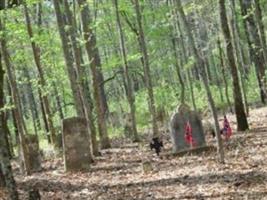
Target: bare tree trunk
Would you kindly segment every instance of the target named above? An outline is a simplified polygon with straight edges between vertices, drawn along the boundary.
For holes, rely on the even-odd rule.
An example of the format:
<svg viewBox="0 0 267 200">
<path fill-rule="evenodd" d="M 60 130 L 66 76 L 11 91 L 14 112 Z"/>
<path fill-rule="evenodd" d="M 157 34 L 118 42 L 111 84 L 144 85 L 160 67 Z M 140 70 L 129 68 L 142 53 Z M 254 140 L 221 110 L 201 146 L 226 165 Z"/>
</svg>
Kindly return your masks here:
<svg viewBox="0 0 267 200">
<path fill-rule="evenodd" d="M 221 25 L 225 41 L 227 53 L 227 55 L 230 67 L 233 81 L 234 93 L 233 91 L 234 96 L 235 110 L 237 122 L 237 127 L 238 131 L 244 131 L 248 129 L 248 124 L 246 116 L 244 109 L 244 105 L 242 99 L 241 89 L 239 83 L 239 79 L 237 67 L 235 61 L 233 48 L 230 31 L 229 28 L 228 23 L 225 6 L 225 0 L 219 0 L 220 11 L 220 15 Z"/>
<path fill-rule="evenodd" d="M 238 21 L 239 20 L 238 15 L 238 14 L 236 11 L 236 0 L 231 0 L 230 3 L 231 1 L 232 14 L 234 27 L 236 31 L 236 37 L 237 41 L 236 42 L 238 49 L 241 61 L 243 64 L 243 74 L 246 79 L 248 78 L 249 70 L 249 64 L 250 66 L 252 62 L 250 59 L 249 51 L 247 51 L 247 53 L 244 52 L 248 49 L 244 48 L 246 47 L 246 42 L 244 45 L 241 41 L 241 37 L 242 38 L 241 32 Z"/>
<path fill-rule="evenodd" d="M 91 134 L 91 138 L 93 154 L 96 156 L 100 155 L 99 154 L 97 139 L 97 131 L 94 123 L 93 110 L 93 104 L 90 92 L 88 90 L 88 83 L 85 77 L 86 73 L 83 66 L 82 65 L 83 60 L 82 58 L 82 54 L 81 50 L 77 41 L 78 34 L 76 30 L 76 24 L 70 9 L 69 4 L 67 0 L 64 0 L 65 9 L 68 22 L 69 26 L 71 27 L 70 30 L 70 38 L 73 50 L 74 55 L 74 59 L 76 66 L 77 72 L 79 76 L 79 83 L 80 81 L 82 91 L 81 91 L 84 107 L 89 128 Z"/>
<path fill-rule="evenodd" d="M 14 130 L 15 139 L 15 143 L 18 147 L 19 145 L 19 136 L 17 122 L 15 117 L 15 113 L 13 108 L 10 112 L 12 117 L 12 122 Z M 7 79 L 6 80 L 7 89 L 8 93 L 8 96 L 12 97 L 11 85 Z M 14 105 L 14 101 L 11 97 L 10 102 L 13 106 Z"/>
<path fill-rule="evenodd" d="M 2 111 L 3 113 L 3 128 L 4 132 L 6 132 L 5 136 L 6 140 L 6 144 L 8 148 L 7 151 L 8 149 L 8 155 L 11 160 L 13 156 L 14 158 L 14 153 L 12 141 L 12 137 L 8 126 L 8 113 L 9 115 L 8 111 Z M 5 97 L 3 100 L 4 104 L 2 105 L 5 105 Z M 0 54 L 0 58 L 1 60 L 1 56 Z"/>
<path fill-rule="evenodd" d="M 24 6 L 24 10 L 26 21 L 27 29 L 29 37 L 30 37 L 32 50 L 33 52 L 35 64 L 38 70 L 39 76 L 39 80 L 42 87 L 45 87 L 46 85 L 46 81 L 45 81 L 43 69 L 41 64 L 40 55 L 40 49 L 33 39 L 32 38 L 34 37 L 31 25 L 30 17 L 28 11 L 28 9 L 25 2 Z M 46 94 L 42 94 L 42 100 L 43 98 L 45 112 L 47 116 L 47 120 L 49 129 L 51 136 L 52 145 L 57 146 L 56 141 L 56 135 L 52 117 L 52 115 L 49 103 L 48 97 Z"/>
<path fill-rule="evenodd" d="M 3 128 L 3 123 L 4 123 L 1 119 L 0 126 L 0 179 L 1 177 L 0 185 L 1 183 L 3 184 L 7 187 L 9 194 L 9 199 L 16 200 L 18 200 L 18 194 L 14 177 L 13 176 L 10 159 L 8 155 L 8 145 L 6 144 L 5 135 L 6 133 L 4 129 Z M 0 98 L 3 99 L 3 96 L 0 95 Z M 0 114 L 0 115 L 2 119 L 2 114 Z M 2 106 L 0 107 L 1 109 L 2 107 Z"/>
<path fill-rule="evenodd" d="M 217 142 L 217 149 L 220 163 L 224 163 L 224 154 L 223 147 L 220 134 L 220 130 L 219 125 L 217 113 L 215 106 L 214 100 L 213 100 L 210 89 L 208 84 L 208 80 L 206 74 L 204 66 L 205 66 L 205 63 L 198 53 L 194 40 L 193 35 L 190 30 L 188 25 L 184 11 L 181 2 L 181 0 L 177 0 L 176 2 L 177 4 L 177 8 L 182 21 L 190 43 L 196 62 L 197 65 L 201 72 L 201 76 L 203 81 L 206 92 L 207 97 L 209 104 L 210 109 L 214 119 L 215 126 L 215 130 Z"/>
<path fill-rule="evenodd" d="M 180 51 L 180 66 L 184 66 L 186 63 L 188 59 L 188 52 L 185 47 L 185 39 L 181 29 L 181 25 L 179 19 L 179 18 L 176 7 L 174 2 L 172 2 L 174 7 L 175 7 L 175 11 L 174 13 L 176 21 L 176 25 L 174 25 L 176 28 L 177 33 L 179 32 L 179 38 L 180 47 L 179 45 L 178 49 L 182 49 Z M 186 76 L 187 80 L 190 90 L 190 94 L 193 107 L 194 111 L 197 111 L 197 108 L 195 100 L 194 89 L 191 76 L 191 69 L 187 69 L 186 72 Z"/>
<path fill-rule="evenodd" d="M 135 10 L 137 19 L 138 29 L 138 33 L 139 37 L 138 40 L 141 52 L 142 52 L 143 64 L 144 68 L 144 72 L 145 82 L 148 94 L 149 106 L 149 110 L 151 114 L 152 118 L 153 134 L 154 137 L 158 137 L 159 135 L 159 131 L 157 123 L 156 115 L 155 100 L 154 101 L 153 86 L 151 76 L 151 72 L 150 68 L 148 52 L 147 49 L 145 36 L 143 28 L 143 23 L 141 9 L 139 4 L 139 0 L 135 0 Z"/>
<path fill-rule="evenodd" d="M 53 85 L 55 95 L 56 101 L 56 105 L 58 113 L 59 111 L 59 116 L 62 121 L 64 118 L 64 113 L 62 107 L 60 96 L 58 90 L 58 89 L 55 82 L 53 81 L 52 85 Z"/>
<path fill-rule="evenodd" d="M 216 78 L 214 80 L 216 81 L 216 85 L 219 91 L 220 95 L 221 102 L 224 106 L 225 100 L 224 102 L 223 89 L 221 82 L 222 81 L 219 75 L 218 69 L 218 65 L 219 65 L 221 64 L 217 64 L 215 61 L 214 55 L 211 53 L 210 57 L 211 61 L 210 62 L 213 67 L 214 65 L 214 73 Z"/>
<path fill-rule="evenodd" d="M 94 91 L 94 96 L 96 107 L 97 118 L 99 134 L 100 136 L 101 148 L 105 149 L 106 148 L 110 148 L 110 143 L 107 131 L 107 129 L 105 117 L 105 107 L 102 100 L 101 99 L 101 85 L 99 81 L 99 71 L 101 68 L 101 63 L 98 50 L 96 43 L 96 38 L 94 34 L 92 29 L 90 28 L 89 24 L 91 24 L 90 12 L 89 7 L 86 1 L 87 0 L 77 0 L 78 4 L 81 9 L 80 13 L 84 39 L 86 41 L 85 46 L 88 58 L 90 62 L 90 66 L 92 74 Z"/>
<path fill-rule="evenodd" d="M 69 40 L 65 31 L 65 27 L 66 23 L 64 21 L 64 17 L 61 10 L 60 9 L 60 4 L 58 0 L 54 0 L 53 2 L 56 14 L 59 31 L 62 43 L 64 56 L 68 72 L 71 85 L 71 87 L 74 99 L 75 106 L 78 116 L 84 117 L 86 119 L 87 123 L 87 128 L 88 126 L 88 115 L 87 111 L 84 106 L 85 97 L 83 91 L 80 81 L 81 80 L 79 76 L 80 75 L 77 69 L 73 66 L 74 62 L 72 48 L 70 45 L 70 40 Z M 91 161 L 93 161 L 91 151 L 87 153 L 89 153 L 91 158 Z M 88 133 L 90 137 L 91 138 L 89 130 L 91 130 L 88 127 Z M 89 140 L 90 144 L 92 143 Z"/>
<path fill-rule="evenodd" d="M 267 94 L 266 89 L 265 67 L 264 65 L 265 63 L 263 52 L 261 49 L 261 44 L 260 37 L 258 33 L 258 29 L 255 22 L 253 15 L 254 13 L 250 11 L 253 10 L 252 4 L 252 0 L 240 0 L 241 11 L 243 18 L 243 22 L 246 36 L 249 47 L 250 55 L 254 63 L 260 91 L 260 95 L 262 103 L 266 103 Z"/>
<path fill-rule="evenodd" d="M 26 79 L 27 83 L 26 84 L 27 91 L 27 95 L 32 117 L 33 122 L 35 130 L 36 134 L 40 128 L 41 130 L 41 125 L 38 111 L 38 107 L 33 93 L 33 90 L 31 82 L 31 77 L 29 72 L 27 68 L 28 67 L 24 67 L 23 69 L 24 75 Z"/>
<path fill-rule="evenodd" d="M 118 29 L 119 34 L 120 38 L 120 44 L 121 54 L 124 64 L 124 74 L 126 81 L 126 85 L 125 89 L 128 102 L 130 107 L 131 121 L 131 129 L 134 140 L 135 141 L 139 141 L 139 138 L 137 133 L 136 122 L 136 118 L 135 114 L 136 110 L 135 105 L 135 98 L 132 85 L 132 80 L 130 77 L 130 70 L 128 65 L 126 49 L 124 40 L 125 40 L 123 32 L 121 25 L 121 21 L 119 13 L 118 2 L 118 0 L 114 0 L 115 7 L 116 13 L 116 18 Z"/>
<path fill-rule="evenodd" d="M 172 39 L 173 51 L 175 61 L 175 65 L 176 71 L 179 81 L 181 88 L 181 94 L 180 98 L 181 100 L 181 104 L 184 104 L 185 102 L 185 86 L 182 76 L 181 71 L 181 67 L 178 62 L 177 47 L 176 43 L 176 39 L 174 38 L 170 38 Z"/>
<path fill-rule="evenodd" d="M 260 37 L 263 50 L 264 51 L 265 63 L 267 66 L 267 46 L 266 42 L 265 29 L 262 18 L 263 18 L 262 16 L 262 12 L 260 4 L 260 0 L 254 0 L 255 6 L 255 13 L 256 21 L 258 25 L 259 33 Z"/>
<path fill-rule="evenodd" d="M 173 54 L 175 61 L 175 67 L 178 78 L 181 88 L 181 95 L 180 100 L 181 98 L 181 104 L 184 104 L 185 102 L 185 86 L 181 71 L 181 65 L 182 61 L 180 63 L 178 62 L 179 56 L 178 58 L 177 47 L 177 38 L 175 37 L 178 37 L 179 28 L 177 28 L 177 24 L 175 20 L 178 20 L 178 18 L 177 14 L 174 9 L 172 12 L 172 13 L 174 17 L 171 19 L 170 23 L 171 23 L 170 27 L 171 35 L 171 41 L 173 49 Z M 181 61 L 182 59 L 180 59 Z M 172 3 L 173 5 L 173 2 Z"/>
<path fill-rule="evenodd" d="M 222 75 L 225 88 L 225 94 L 227 102 L 229 108 L 231 113 L 233 113 L 231 102 L 229 96 L 228 87 L 228 83 L 226 79 L 227 77 L 226 72 L 225 74 L 226 65 L 224 61 L 224 55 L 223 51 L 221 47 L 221 44 L 220 39 L 218 39 L 217 44 L 218 44 L 219 54 L 220 59 L 221 71 Z"/>
<path fill-rule="evenodd" d="M 8 146 L 6 142 L 5 136 L 6 132 L 3 128 L 8 126 L 4 123 L 8 123 L 7 122 L 4 118 L 4 112 L 0 112 L 0 180 L 0 187 L 5 185 L 8 189 L 9 193 L 9 198 L 13 200 L 18 200 L 18 195 L 16 187 L 16 184 L 14 179 L 8 152 L 7 151 L 9 147 Z M 4 70 L 2 64 L 2 56 L 0 51 L 0 111 L 4 106 Z"/>
<path fill-rule="evenodd" d="M 243 101 L 245 108 L 246 113 L 248 116 L 249 112 L 249 109 L 247 99 L 247 94 L 245 88 L 245 84 L 244 79 L 242 75 L 244 72 L 242 73 L 242 69 L 245 69 L 244 62 L 241 51 L 240 52 L 239 39 L 237 33 L 237 28 L 236 26 L 237 24 L 235 20 L 235 4 L 232 0 L 231 2 L 232 6 L 232 18 L 230 21 L 230 28 L 232 32 L 232 38 L 233 48 L 235 52 L 236 63 L 240 66 L 238 69 L 240 76 L 240 84 L 242 91 L 243 97 Z"/>
<path fill-rule="evenodd" d="M 12 97 L 15 105 L 14 111 L 16 122 L 17 122 L 20 144 L 21 157 L 23 165 L 23 170 L 26 174 L 30 174 L 29 160 L 28 155 L 27 146 L 25 145 L 25 141 L 24 134 L 27 134 L 26 126 L 22 124 L 25 124 L 22 116 L 19 95 L 16 79 L 13 67 L 10 61 L 9 53 L 8 52 L 6 42 L 4 36 L 2 36 L 1 39 L 1 48 L 3 56 L 3 59 L 5 63 L 7 71 L 9 82 L 11 86 L 12 93 Z M 2 22 L 3 21 L 0 21 L 0 30 L 4 32 L 4 28 Z"/>
<path fill-rule="evenodd" d="M 195 100 L 194 87 L 193 88 L 192 78 L 190 70 L 187 69 L 187 80 L 190 90 L 191 99 L 193 106 L 194 111 L 198 112 L 197 111 L 197 108 Z"/>
</svg>

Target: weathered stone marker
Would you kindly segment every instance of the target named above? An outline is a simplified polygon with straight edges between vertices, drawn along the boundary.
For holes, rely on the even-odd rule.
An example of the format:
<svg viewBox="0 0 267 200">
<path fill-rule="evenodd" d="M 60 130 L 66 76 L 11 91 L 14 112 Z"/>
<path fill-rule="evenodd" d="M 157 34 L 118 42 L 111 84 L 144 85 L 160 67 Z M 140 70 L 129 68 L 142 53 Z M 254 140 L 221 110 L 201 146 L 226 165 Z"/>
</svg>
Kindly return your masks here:
<svg viewBox="0 0 267 200">
<path fill-rule="evenodd" d="M 132 127 L 132 118 L 130 113 L 125 113 L 123 117 L 124 125 L 124 134 L 126 138 L 130 138 L 131 137 L 133 132 Z"/>
<path fill-rule="evenodd" d="M 65 171 L 87 171 L 90 167 L 91 160 L 90 149 L 89 136 L 87 131 L 86 120 L 87 119 L 77 117 L 73 117 L 73 118 L 64 119 L 62 127 L 63 131 L 63 146 Z"/>
<path fill-rule="evenodd" d="M 186 150 L 188 150 L 192 147 L 186 142 L 185 138 L 185 134 L 186 130 L 185 130 L 187 122 L 189 122 L 192 128 L 192 137 L 194 141 L 194 147 L 201 147 L 206 145 L 204 133 L 202 125 L 201 120 L 196 112 L 190 110 L 189 106 L 185 104 L 179 106 L 176 112 L 172 115 L 170 125 L 171 135 L 173 146 L 173 152 L 175 153 Z"/>
<path fill-rule="evenodd" d="M 32 172 L 36 172 L 41 170 L 41 158 L 39 146 L 38 137 L 36 135 L 32 135 L 28 134 L 30 135 L 25 135 L 25 145 L 27 146 L 28 150 L 28 155 L 30 171 Z"/>
</svg>

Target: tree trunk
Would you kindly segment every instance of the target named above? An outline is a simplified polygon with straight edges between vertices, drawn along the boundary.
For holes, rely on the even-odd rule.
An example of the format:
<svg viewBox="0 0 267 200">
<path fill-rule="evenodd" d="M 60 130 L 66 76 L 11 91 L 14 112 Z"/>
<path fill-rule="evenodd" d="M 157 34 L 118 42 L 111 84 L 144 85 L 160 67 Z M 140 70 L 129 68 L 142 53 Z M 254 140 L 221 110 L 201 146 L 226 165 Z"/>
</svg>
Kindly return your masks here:
<svg viewBox="0 0 267 200">
<path fill-rule="evenodd" d="M 178 12 L 177 14 L 177 9 L 175 9 L 174 16 L 175 14 L 176 24 L 177 25 L 173 25 L 176 27 L 177 34 L 179 31 L 179 45 L 178 49 L 182 49 L 180 51 L 180 66 L 184 66 L 188 60 L 188 52 L 185 47 L 185 39 L 181 29 L 181 25 L 179 19 Z M 194 89 L 192 81 L 191 69 L 186 69 L 186 77 L 190 90 L 190 94 L 193 107 L 194 111 L 197 111 L 197 108 L 195 100 Z M 171 4 L 175 7 L 175 3 Z"/>
<path fill-rule="evenodd" d="M 14 153 L 13 148 L 11 134 L 7 123 L 8 121 L 8 112 L 6 111 L 2 111 L 3 113 L 3 126 L 2 128 L 6 134 L 5 135 L 6 144 L 8 148 L 7 149 L 9 158 L 12 159 L 13 156 L 14 158 Z M 5 97 L 3 100 L 3 101 L 5 105 Z"/>
<path fill-rule="evenodd" d="M 224 60 L 224 56 L 223 51 L 221 47 L 221 43 L 219 38 L 217 42 L 219 53 L 220 63 L 221 67 L 221 71 L 224 84 L 225 88 L 225 96 L 227 101 L 228 107 L 229 108 L 231 113 L 233 113 L 231 102 L 229 96 L 228 87 L 227 76 L 225 72 L 226 66 Z"/>
<path fill-rule="evenodd" d="M 224 154 L 222 142 L 220 134 L 220 130 L 217 113 L 215 106 L 214 100 L 213 100 L 210 89 L 208 83 L 208 81 L 205 70 L 205 63 L 203 59 L 200 56 L 195 45 L 193 35 L 190 30 L 186 18 L 181 2 L 181 0 L 177 0 L 176 2 L 177 4 L 177 8 L 182 21 L 184 25 L 185 30 L 187 34 L 190 45 L 194 55 L 197 66 L 199 69 L 201 73 L 200 74 L 203 81 L 206 92 L 207 97 L 209 104 L 210 109 L 214 119 L 215 126 L 215 130 L 217 142 L 217 147 L 219 158 L 219 162 L 224 163 Z"/>
<path fill-rule="evenodd" d="M 239 53 L 238 51 L 242 64 L 243 62 L 243 75 L 247 80 L 249 73 L 249 65 L 251 65 L 252 61 L 250 60 L 249 51 L 247 51 L 247 53 L 244 52 L 248 49 L 245 48 L 246 45 L 241 42 L 242 38 L 242 36 L 238 21 L 239 21 L 238 14 L 236 11 L 236 0 L 231 0 L 232 15 L 233 19 L 233 24 L 236 31 L 236 42 L 238 49 Z"/>
<path fill-rule="evenodd" d="M 261 41 L 262 48 L 263 48 L 265 60 L 265 64 L 267 65 L 267 48 L 265 32 L 265 28 L 263 22 L 262 12 L 260 4 L 260 0 L 254 0 L 255 6 L 255 13 L 256 21 L 258 25 L 259 33 Z"/>
<path fill-rule="evenodd" d="M 151 76 L 151 71 L 150 69 L 149 58 L 146 43 L 146 41 L 143 28 L 143 22 L 141 10 L 139 3 L 139 0 L 135 0 L 135 9 L 137 20 L 139 37 L 138 40 L 141 52 L 142 52 L 143 63 L 144 71 L 145 83 L 148 94 L 149 106 L 149 110 L 152 116 L 153 136 L 154 137 L 158 137 L 159 135 L 158 124 L 157 126 L 156 112 L 154 96 L 153 91 L 153 86 Z"/>
<path fill-rule="evenodd" d="M 176 37 L 178 37 L 179 28 L 177 28 L 177 24 L 175 20 L 178 20 L 178 18 L 177 14 L 174 9 L 172 12 L 173 16 L 173 19 L 169 19 L 171 20 L 170 32 L 171 30 L 171 41 L 173 49 L 173 54 L 175 61 L 175 67 L 178 78 L 181 88 L 181 95 L 180 100 L 181 98 L 181 104 L 184 104 L 185 102 L 185 86 L 181 71 L 181 67 L 182 61 L 179 64 L 178 60 L 179 60 L 177 45 L 177 41 Z M 181 60 L 183 59 L 179 59 Z"/>
<path fill-rule="evenodd" d="M 85 109 L 84 104 L 85 100 L 83 90 L 80 81 L 81 80 L 79 76 L 80 75 L 77 69 L 73 66 L 74 60 L 72 52 L 72 48 L 70 45 L 70 40 L 69 40 L 65 31 L 65 27 L 66 23 L 64 21 L 64 17 L 61 10 L 60 9 L 60 4 L 58 0 L 54 0 L 53 2 L 56 14 L 59 31 L 62 43 L 64 56 L 66 65 L 67 67 L 69 77 L 72 91 L 74 99 L 74 102 L 77 113 L 78 116 L 83 117 L 87 120 L 88 135 L 89 134 L 90 136 L 87 114 L 88 114 Z M 88 152 L 90 155 L 92 162 L 93 160 L 91 153 L 92 152 Z M 89 140 L 90 144 L 92 143 Z"/>
<path fill-rule="evenodd" d="M 136 122 L 136 117 L 135 98 L 132 85 L 132 80 L 130 77 L 130 71 L 127 59 L 127 56 L 125 44 L 124 40 L 125 40 L 121 24 L 121 20 L 120 18 L 118 4 L 118 0 L 114 0 L 115 8 L 116 12 L 116 16 L 117 24 L 120 40 L 120 44 L 121 54 L 124 64 L 124 74 L 126 81 L 126 85 L 125 89 L 128 102 L 130 107 L 131 121 L 131 129 L 134 141 L 139 141 L 139 138 L 137 133 Z"/>
<path fill-rule="evenodd" d="M 59 94 L 58 89 L 54 80 L 52 84 L 53 85 L 54 93 L 56 101 L 56 104 L 57 110 L 59 114 L 60 119 L 63 120 L 64 118 L 64 113 L 62 108 L 61 99 Z"/>
<path fill-rule="evenodd" d="M 258 33 L 258 29 L 255 22 L 253 15 L 253 9 L 251 0 L 240 0 L 241 11 L 243 18 L 243 22 L 246 36 L 250 51 L 250 55 L 254 63 L 257 77 L 260 91 L 260 95 L 262 103 L 266 103 L 267 94 L 266 93 L 266 86 L 265 69 L 265 65 L 264 67 L 265 62 L 263 52 L 261 49 L 261 44 L 260 37 Z"/>
<path fill-rule="evenodd" d="M 241 89 L 239 83 L 239 79 L 237 67 L 235 61 L 233 47 L 229 28 L 228 23 L 225 6 L 225 0 L 219 0 L 220 14 L 221 25 L 225 41 L 227 53 L 227 55 L 230 67 L 233 81 L 233 90 L 235 109 L 237 124 L 237 130 L 240 131 L 244 131 L 248 129 L 248 124 L 246 116 L 244 109 L 244 105 L 242 99 Z"/>
<path fill-rule="evenodd" d="M 12 97 L 14 102 L 15 107 L 14 110 L 15 118 L 17 123 L 20 143 L 21 159 L 22 159 L 23 167 L 22 169 L 27 175 L 30 174 L 29 160 L 28 156 L 27 147 L 25 144 L 25 141 L 24 134 L 27 134 L 27 130 L 23 128 L 27 127 L 22 124 L 24 124 L 23 115 L 22 117 L 20 102 L 18 89 L 16 81 L 16 79 L 13 67 L 10 61 L 9 53 L 8 52 L 6 42 L 4 37 L 2 34 L 1 41 L 1 49 L 3 57 L 4 62 L 6 66 L 9 82 L 11 86 L 12 93 Z M 3 21 L 0 21 L 0 30 L 4 32 L 4 28 L 2 22 Z"/>
<path fill-rule="evenodd" d="M 175 61 L 175 65 L 176 71 L 179 81 L 181 88 L 181 94 L 180 98 L 181 100 L 181 104 L 184 104 L 185 102 L 185 85 L 182 77 L 181 70 L 181 66 L 179 65 L 177 51 L 176 39 L 175 38 L 171 38 L 173 47 L 173 52 Z"/>
<path fill-rule="evenodd" d="M 17 122 L 15 117 L 15 113 L 13 108 L 10 112 L 12 117 L 12 122 L 14 130 L 15 139 L 15 143 L 18 147 L 19 145 L 19 136 Z M 7 79 L 6 82 L 8 94 L 8 96 L 12 97 L 11 85 Z M 14 104 L 14 102 L 12 98 L 11 97 L 10 102 L 13 106 Z"/>
<path fill-rule="evenodd" d="M 243 71 L 242 73 L 242 69 L 245 69 L 244 58 L 243 60 L 242 54 L 240 49 L 239 40 L 237 32 L 237 28 L 236 26 L 237 24 L 235 20 L 235 4 L 232 0 L 231 2 L 232 6 L 231 5 L 232 11 L 232 18 L 230 21 L 230 28 L 232 32 L 232 37 L 233 47 L 236 57 L 235 55 L 237 65 L 239 66 L 238 69 L 240 76 L 240 84 L 242 91 L 243 97 L 243 101 L 245 108 L 246 113 L 248 116 L 249 112 L 249 109 L 247 99 L 247 94 L 245 88 L 245 81 L 242 75 L 242 74 L 246 73 Z"/>
<path fill-rule="evenodd" d="M 187 80 L 190 90 L 190 94 L 193 107 L 194 111 L 198 112 L 197 111 L 197 108 L 195 100 L 194 88 L 193 86 L 192 79 L 191 70 L 187 69 Z"/>
<path fill-rule="evenodd" d="M 44 124 L 45 132 L 46 130 L 46 135 L 45 135 L 47 138 L 49 145 L 51 142 L 51 138 L 49 136 L 49 128 L 47 119 L 43 100 L 40 88 L 38 88 L 38 95 L 40 102 L 42 116 Z"/>
<path fill-rule="evenodd" d="M 5 127 L 7 127 L 7 121 L 6 121 L 4 116 L 4 112 L 0 112 L 0 180 L 0 187 L 5 185 L 8 189 L 9 193 L 9 198 L 13 200 L 17 200 L 18 199 L 18 195 L 16 187 L 16 184 L 14 179 L 10 161 L 8 151 L 8 145 L 7 145 L 5 137 L 7 133 L 6 132 L 4 128 Z M 2 56 L 0 51 L 0 110 L 3 109 L 4 105 L 4 72 L 2 64 Z"/>
<path fill-rule="evenodd" d="M 6 186 L 8 190 L 9 194 L 9 199 L 14 200 L 18 200 L 18 194 L 14 177 L 13 176 L 12 167 L 11 169 L 11 164 L 8 152 L 8 144 L 7 146 L 5 135 L 7 134 L 5 130 L 4 129 L 6 121 L 4 119 L 4 113 L 0 111 L 0 179 L 1 177 L 0 183 L 0 187 L 2 186 Z M 4 95 L 3 87 L 4 81 L 4 73 L 1 62 L 0 64 L 0 108 L 1 110 L 4 106 L 4 101 L 3 103 Z"/>
<path fill-rule="evenodd" d="M 46 83 L 43 70 L 41 63 L 40 54 L 40 49 L 33 39 L 34 36 L 33 33 L 30 18 L 28 11 L 28 9 L 25 2 L 24 7 L 24 12 L 26 20 L 27 29 L 29 37 L 30 37 L 32 50 L 33 52 L 35 64 L 37 68 L 39 75 L 39 81 L 42 87 L 44 88 L 46 85 Z M 44 105 L 45 112 L 47 116 L 48 127 L 51 135 L 51 141 L 54 146 L 57 146 L 56 141 L 56 135 L 52 117 L 51 109 L 49 103 L 48 97 L 46 94 L 42 94 L 42 98 Z"/>
<path fill-rule="evenodd" d="M 94 96 L 96 106 L 97 120 L 100 139 L 102 149 L 109 148 L 111 147 L 107 131 L 107 129 L 105 117 L 105 107 L 102 100 L 101 99 L 101 85 L 99 81 L 99 71 L 101 68 L 101 63 L 99 54 L 98 49 L 96 43 L 96 38 L 93 32 L 93 31 L 89 25 L 91 24 L 90 12 L 89 7 L 86 1 L 87 0 L 77 0 L 78 4 L 81 10 L 80 12 L 83 31 L 84 40 L 86 41 L 85 46 L 88 58 L 89 61 L 90 59 L 90 66 L 93 80 Z"/>
<path fill-rule="evenodd" d="M 26 81 L 27 98 L 29 103 L 32 118 L 34 126 L 34 128 L 37 135 L 38 130 L 41 129 L 41 125 L 38 111 L 38 107 L 33 93 L 33 90 L 31 82 L 31 77 L 29 72 L 27 68 L 28 67 L 24 67 L 23 69 L 24 75 L 26 79 L 27 83 Z"/>
<path fill-rule="evenodd" d="M 91 138 L 93 154 L 98 157 L 99 153 L 97 139 L 97 131 L 94 123 L 93 110 L 93 104 L 91 96 L 90 91 L 88 91 L 88 83 L 86 79 L 86 73 L 83 66 L 82 67 L 83 62 L 82 53 L 77 40 L 78 36 L 75 20 L 71 11 L 69 7 L 69 4 L 67 0 L 64 0 L 64 3 L 66 15 L 68 21 L 68 25 L 71 27 L 69 33 L 72 46 L 74 55 L 74 60 L 76 65 L 76 69 L 79 76 L 79 81 L 81 85 L 81 92 L 83 101 L 83 105 L 88 123 L 89 129 L 91 134 Z"/>
</svg>

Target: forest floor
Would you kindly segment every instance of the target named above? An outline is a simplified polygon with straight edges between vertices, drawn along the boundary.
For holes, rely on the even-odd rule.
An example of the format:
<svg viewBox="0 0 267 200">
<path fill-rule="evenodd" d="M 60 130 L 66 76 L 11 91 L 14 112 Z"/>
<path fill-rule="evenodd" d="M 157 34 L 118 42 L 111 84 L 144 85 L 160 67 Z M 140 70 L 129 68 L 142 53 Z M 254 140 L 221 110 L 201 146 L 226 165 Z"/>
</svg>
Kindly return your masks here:
<svg viewBox="0 0 267 200">
<path fill-rule="evenodd" d="M 103 156 L 97 159 L 90 172 L 86 173 L 64 173 L 63 159 L 54 159 L 43 162 L 43 171 L 26 177 L 16 172 L 16 179 L 18 186 L 21 199 L 27 199 L 27 191 L 33 187 L 39 188 L 43 200 L 52 200 L 69 199 L 73 200 L 88 199 L 107 199 L 111 200 L 116 199 L 126 200 L 137 199 L 204 199 L 267 199 L 267 107 L 251 110 L 249 119 L 250 131 L 243 133 L 234 133 L 230 141 L 224 144 L 225 150 L 225 159 L 226 163 L 223 165 L 218 163 L 216 151 L 205 152 L 197 155 L 189 154 L 178 157 L 157 157 L 149 148 L 149 136 L 146 137 L 147 142 L 142 145 L 126 143 L 122 141 L 115 143 L 119 147 L 102 151 Z M 164 145 L 163 154 L 171 151 L 171 145 L 167 133 L 163 133 Z M 147 161 L 151 163 L 153 170 L 144 173 L 142 162 Z M 208 137 L 206 142 L 210 145 L 215 145 L 215 141 Z M 234 116 L 229 115 L 229 121 L 235 127 Z"/>
</svg>

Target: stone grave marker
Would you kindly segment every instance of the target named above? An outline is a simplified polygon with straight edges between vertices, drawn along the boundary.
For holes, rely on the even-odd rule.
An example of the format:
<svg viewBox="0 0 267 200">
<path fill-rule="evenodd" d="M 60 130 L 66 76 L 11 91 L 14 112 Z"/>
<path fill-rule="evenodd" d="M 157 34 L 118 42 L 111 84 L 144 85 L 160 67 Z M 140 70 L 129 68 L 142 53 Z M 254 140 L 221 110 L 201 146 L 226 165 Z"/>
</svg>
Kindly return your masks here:
<svg viewBox="0 0 267 200">
<path fill-rule="evenodd" d="M 62 127 L 63 131 L 62 130 L 63 136 L 63 150 L 64 160 L 65 170 L 68 171 L 86 171 L 90 169 L 90 163 L 92 162 L 90 152 L 90 142 L 89 144 L 90 139 L 87 131 L 86 120 L 86 119 L 78 117 L 74 117 L 72 118 L 65 119 L 64 118 Z"/>
<path fill-rule="evenodd" d="M 126 138 L 130 138 L 132 135 L 133 130 L 132 129 L 132 118 L 130 113 L 126 113 L 123 115 L 124 127 L 124 134 Z"/>
<path fill-rule="evenodd" d="M 30 135 L 25 135 L 25 144 L 27 147 L 28 151 L 28 155 L 30 171 L 32 172 L 36 172 L 41 170 L 41 158 L 39 146 L 39 143 L 37 135 L 32 135 L 28 134 Z"/>
<path fill-rule="evenodd" d="M 185 129 L 187 122 L 189 122 L 192 128 L 192 137 L 195 143 L 194 149 L 195 148 L 206 146 L 205 138 L 203 129 L 200 117 L 199 116 L 196 112 L 190 110 L 189 106 L 185 104 L 179 106 L 175 113 L 172 115 L 170 123 L 170 131 L 173 147 L 173 153 L 177 153 L 181 151 L 190 150 L 191 146 L 186 142 L 185 137 Z"/>
</svg>

